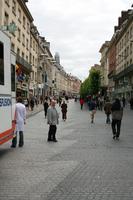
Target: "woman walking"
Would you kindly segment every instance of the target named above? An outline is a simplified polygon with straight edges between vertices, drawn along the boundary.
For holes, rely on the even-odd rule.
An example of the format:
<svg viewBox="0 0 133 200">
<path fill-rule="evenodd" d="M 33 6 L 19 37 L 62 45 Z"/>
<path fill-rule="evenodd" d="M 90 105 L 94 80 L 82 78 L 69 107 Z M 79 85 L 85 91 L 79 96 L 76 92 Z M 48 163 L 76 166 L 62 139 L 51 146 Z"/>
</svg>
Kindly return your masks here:
<svg viewBox="0 0 133 200">
<path fill-rule="evenodd" d="M 84 99 L 82 98 L 80 98 L 80 102 L 81 110 L 83 109 Z"/>
<path fill-rule="evenodd" d="M 67 117 L 66 115 L 67 113 L 67 105 L 64 100 L 61 106 L 62 115 L 62 119 L 65 121 Z"/>
<path fill-rule="evenodd" d="M 123 110 L 121 106 L 120 101 L 118 98 L 116 98 L 114 104 L 113 102 L 111 110 L 112 112 L 112 127 L 113 139 L 117 139 L 118 141 L 120 134 L 121 123 L 123 115 Z"/>
</svg>

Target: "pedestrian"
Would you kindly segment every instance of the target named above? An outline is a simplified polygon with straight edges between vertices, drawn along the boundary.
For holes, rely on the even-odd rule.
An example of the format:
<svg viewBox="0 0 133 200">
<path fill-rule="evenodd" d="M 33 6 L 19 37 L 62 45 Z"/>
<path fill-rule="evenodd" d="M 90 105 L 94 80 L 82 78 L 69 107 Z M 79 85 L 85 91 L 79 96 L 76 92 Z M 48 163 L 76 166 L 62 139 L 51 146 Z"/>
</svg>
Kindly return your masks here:
<svg viewBox="0 0 133 200">
<path fill-rule="evenodd" d="M 80 98 L 80 103 L 81 111 L 83 109 L 84 99 L 82 98 Z"/>
<path fill-rule="evenodd" d="M 109 124 L 110 124 L 111 120 L 110 121 L 111 109 L 112 105 L 108 97 L 107 96 L 106 101 L 104 106 L 104 110 L 106 115 L 106 123 Z"/>
<path fill-rule="evenodd" d="M 61 96 L 59 96 L 59 106 L 61 106 L 62 100 Z"/>
<path fill-rule="evenodd" d="M 23 101 L 21 97 L 18 97 L 16 105 L 16 111 L 15 109 L 16 115 L 16 129 L 15 134 L 13 138 L 11 147 L 14 148 L 16 147 L 17 143 L 17 134 L 19 131 L 19 147 L 22 147 L 24 144 L 24 138 L 23 134 L 24 130 L 24 124 L 26 124 L 26 109 L 24 104 L 22 103 Z"/>
<path fill-rule="evenodd" d="M 91 123 L 94 123 L 94 119 L 96 111 L 96 106 L 95 99 L 91 99 L 89 102 L 89 107 L 91 119 Z"/>
<path fill-rule="evenodd" d="M 130 102 L 130 109 L 133 110 L 133 97 L 131 97 Z"/>
<path fill-rule="evenodd" d="M 48 98 L 46 96 L 44 103 L 44 109 L 45 119 L 47 115 L 47 111 L 49 106 L 48 102 Z"/>
<path fill-rule="evenodd" d="M 35 105 L 34 97 L 31 97 L 30 102 L 31 111 L 35 110 L 34 109 L 34 103 Z"/>
<path fill-rule="evenodd" d="M 126 100 L 124 96 L 123 95 L 122 100 L 123 108 L 125 108 L 126 102 Z"/>
<path fill-rule="evenodd" d="M 57 142 L 56 135 L 57 126 L 55 125 L 59 124 L 59 115 L 55 107 L 55 101 L 53 100 L 51 100 L 51 105 L 48 109 L 47 118 L 47 123 L 49 124 L 49 128 L 48 137 L 47 141 L 50 142 L 50 141 Z"/>
<path fill-rule="evenodd" d="M 99 110 L 102 111 L 103 109 L 104 101 L 102 97 L 99 99 Z"/>
<path fill-rule="evenodd" d="M 120 135 L 121 121 L 122 121 L 123 113 L 123 108 L 121 106 L 120 100 L 117 98 L 116 97 L 114 104 L 113 102 L 111 110 L 112 112 L 112 127 L 113 139 L 117 139 L 118 140 Z"/>
<path fill-rule="evenodd" d="M 67 104 L 65 102 L 64 100 L 61 106 L 62 115 L 62 119 L 65 121 L 67 118 L 67 114 L 66 116 L 67 112 Z"/>
</svg>

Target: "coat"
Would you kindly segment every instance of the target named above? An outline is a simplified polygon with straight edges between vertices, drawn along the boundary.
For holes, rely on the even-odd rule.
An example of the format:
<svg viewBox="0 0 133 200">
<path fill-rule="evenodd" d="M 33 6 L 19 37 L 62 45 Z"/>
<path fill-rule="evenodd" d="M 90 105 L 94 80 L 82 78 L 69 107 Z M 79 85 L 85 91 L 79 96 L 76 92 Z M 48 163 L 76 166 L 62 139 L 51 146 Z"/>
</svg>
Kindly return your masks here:
<svg viewBox="0 0 133 200">
<path fill-rule="evenodd" d="M 66 113 L 67 111 L 67 104 L 65 103 L 64 102 L 61 106 L 62 113 Z"/>
<path fill-rule="evenodd" d="M 57 125 L 59 122 L 59 115 L 56 109 L 57 108 L 49 107 L 48 110 L 47 119 L 47 123 L 50 125 Z"/>
<path fill-rule="evenodd" d="M 113 110 L 112 113 L 112 119 L 115 120 L 122 120 L 123 114 L 123 109 L 122 108 L 119 110 Z"/>
<path fill-rule="evenodd" d="M 18 131 L 24 131 L 24 125 L 26 118 L 26 110 L 25 105 L 24 105 L 21 103 L 16 103 L 16 131 L 20 132 Z"/>
<path fill-rule="evenodd" d="M 104 108 L 105 114 L 111 114 L 111 112 L 112 104 L 110 102 L 106 102 Z"/>
</svg>

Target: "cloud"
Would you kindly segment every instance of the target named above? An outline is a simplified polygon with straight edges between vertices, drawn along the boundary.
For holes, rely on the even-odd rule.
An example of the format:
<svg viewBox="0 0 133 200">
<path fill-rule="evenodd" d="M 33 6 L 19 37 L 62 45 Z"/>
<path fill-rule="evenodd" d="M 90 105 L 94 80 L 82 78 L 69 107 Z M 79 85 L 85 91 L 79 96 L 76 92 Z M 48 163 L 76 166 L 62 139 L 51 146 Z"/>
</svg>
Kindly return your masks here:
<svg viewBox="0 0 133 200">
<path fill-rule="evenodd" d="M 36 24 L 41 35 L 45 36 L 47 40 L 51 43 L 51 49 L 52 53 L 59 52 L 61 59 L 61 63 L 67 72 L 75 73 L 73 75 L 79 76 L 82 79 L 88 75 L 89 67 L 99 62 L 100 58 L 99 50 L 102 45 L 106 40 L 110 40 L 113 34 L 114 26 L 117 25 L 118 19 L 121 13 L 121 10 L 128 10 L 131 6 L 131 0 L 68 0 L 50 0 L 46 1 L 42 0 L 32 0 L 27 4 L 35 20 L 35 24 Z"/>
</svg>

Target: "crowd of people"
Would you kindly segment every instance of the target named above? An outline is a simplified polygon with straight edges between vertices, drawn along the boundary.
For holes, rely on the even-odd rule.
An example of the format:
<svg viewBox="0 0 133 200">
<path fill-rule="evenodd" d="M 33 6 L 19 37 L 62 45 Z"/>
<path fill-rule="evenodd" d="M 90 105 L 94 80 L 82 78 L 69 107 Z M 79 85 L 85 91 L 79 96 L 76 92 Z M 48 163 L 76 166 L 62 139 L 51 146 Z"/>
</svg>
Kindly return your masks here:
<svg viewBox="0 0 133 200">
<path fill-rule="evenodd" d="M 104 110 L 106 117 L 106 124 L 111 124 L 112 129 L 113 139 L 119 140 L 121 125 L 121 123 L 123 115 L 123 110 L 125 107 L 127 103 L 127 101 L 124 96 L 121 99 L 117 98 L 112 102 L 110 100 L 108 96 L 104 97 L 97 97 L 89 96 L 85 99 L 81 97 L 79 101 L 80 103 L 80 107 L 82 111 L 83 107 L 83 106 L 85 102 L 87 103 L 90 113 L 90 115 L 91 123 L 95 123 L 94 122 L 95 115 L 97 110 L 103 111 Z M 133 109 L 133 98 L 131 98 L 129 102 L 130 104 L 130 109 Z M 112 115 L 112 119 L 111 121 L 111 117 Z"/>
<path fill-rule="evenodd" d="M 121 125 L 121 123 L 123 115 L 123 110 L 126 105 L 126 99 L 123 97 L 120 101 L 117 97 L 112 103 L 109 98 L 109 97 L 106 96 L 106 98 L 100 97 L 89 96 L 85 99 L 81 97 L 80 97 L 79 101 L 80 105 L 80 109 L 83 110 L 84 104 L 87 103 L 90 114 L 91 123 L 94 123 L 95 119 L 95 115 L 97 110 L 102 111 L 104 110 L 106 117 L 106 122 L 107 124 L 111 124 L 112 129 L 113 139 L 119 140 Z M 57 142 L 56 135 L 57 125 L 59 122 L 59 113 L 58 113 L 55 105 L 58 103 L 62 113 L 62 120 L 66 122 L 67 116 L 68 102 L 68 96 L 62 96 L 64 97 L 59 96 L 59 98 L 51 97 L 53 98 L 47 97 L 46 97 L 39 103 L 42 103 L 44 107 L 44 114 L 46 119 L 47 117 L 47 123 L 49 126 L 48 136 L 47 141 L 49 142 L 54 141 L 52 142 Z M 23 136 L 24 128 L 24 124 L 26 124 L 26 110 L 30 108 L 32 112 L 33 110 L 35 105 L 38 106 L 39 102 L 37 96 L 33 96 L 28 99 L 24 100 L 20 97 L 17 98 L 16 109 L 16 130 L 13 138 L 11 147 L 16 147 L 17 143 L 17 133 L 19 133 L 19 147 L 22 147 L 24 144 L 24 134 Z M 130 104 L 130 108 L 133 109 L 133 98 L 131 98 L 129 102 Z M 76 98 L 75 102 L 77 102 L 78 98 Z M 111 118 L 112 115 L 112 120 Z"/>
<path fill-rule="evenodd" d="M 40 101 L 41 104 L 43 104 L 45 118 L 47 118 L 47 123 L 49 126 L 48 137 L 47 141 L 50 142 L 50 141 L 57 142 L 56 135 L 57 125 L 59 122 L 59 114 L 56 109 L 55 105 L 58 103 L 61 109 L 62 115 L 62 120 L 65 121 L 66 121 L 67 117 L 67 110 L 68 96 L 62 96 L 64 97 L 59 96 L 59 98 L 51 97 L 45 97 L 44 100 Z M 21 147 L 23 147 L 24 143 L 24 133 L 23 135 L 24 130 L 24 126 L 26 123 L 26 113 L 29 109 L 33 112 L 35 104 L 37 107 L 39 103 L 37 96 L 32 96 L 28 99 L 25 99 L 25 101 L 22 97 L 18 97 L 17 99 L 16 108 L 16 117 L 15 121 L 16 125 L 16 129 L 14 133 L 14 137 L 13 138 L 11 147 L 14 148 L 16 147 L 17 143 L 17 136 L 19 133 L 19 142 L 18 146 Z"/>
</svg>

